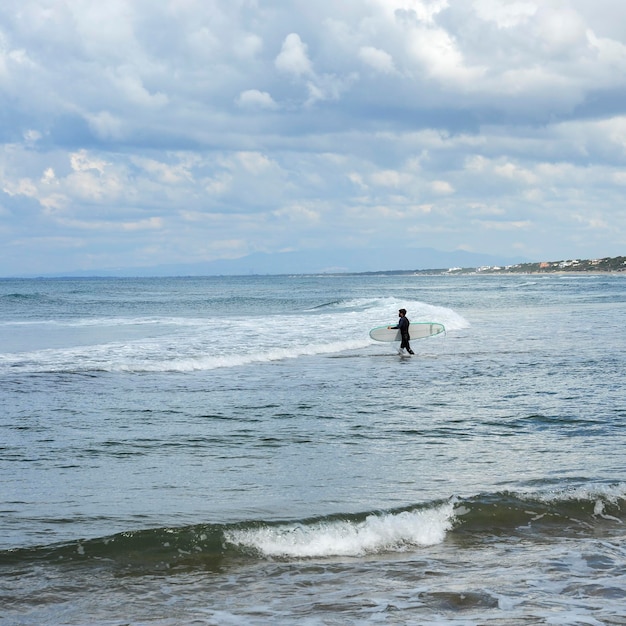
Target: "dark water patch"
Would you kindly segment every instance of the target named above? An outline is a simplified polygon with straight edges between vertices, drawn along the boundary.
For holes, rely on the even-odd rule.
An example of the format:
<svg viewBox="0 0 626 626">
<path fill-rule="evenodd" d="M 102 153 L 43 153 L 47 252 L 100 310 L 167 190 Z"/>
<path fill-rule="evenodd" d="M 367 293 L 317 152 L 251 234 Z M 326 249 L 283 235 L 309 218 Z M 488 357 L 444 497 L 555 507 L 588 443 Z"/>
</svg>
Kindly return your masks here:
<svg viewBox="0 0 626 626">
<path fill-rule="evenodd" d="M 569 436 L 583 436 L 602 433 L 604 429 L 611 428 L 612 424 L 593 416 L 583 416 L 579 413 L 565 412 L 561 406 L 560 412 L 554 414 L 539 412 L 530 413 L 519 417 L 507 418 L 497 422 L 500 426 L 517 430 L 527 430 L 539 432 L 548 431 L 563 431 Z"/>
<path fill-rule="evenodd" d="M 0 302 L 9 305 L 13 303 L 18 304 L 26 304 L 30 305 L 39 304 L 48 304 L 62 301 L 57 298 L 54 298 L 46 294 L 39 292 L 14 292 L 0 295 Z"/>
<path fill-rule="evenodd" d="M 574 584 L 566 587 L 563 591 L 564 594 L 571 595 L 578 597 L 589 597 L 602 598 L 609 601 L 614 600 L 622 600 L 626 599 L 626 589 L 614 586 L 608 586 L 596 584 L 590 584 L 582 585 Z M 621 623 L 626 623 L 626 618 L 625 621 Z"/>
<path fill-rule="evenodd" d="M 595 533 L 611 535 L 612 531 L 624 531 L 626 499 L 623 495 L 615 497 L 598 494 L 574 495 L 569 497 L 565 494 L 551 498 L 542 498 L 535 496 L 522 497 L 509 493 L 491 494 L 484 495 L 459 502 L 456 508 L 455 534 L 461 535 L 471 534 L 500 536 L 504 535 L 569 536 L 577 536 Z"/>
<path fill-rule="evenodd" d="M 339 305 L 343 304 L 344 300 L 334 300 L 332 301 L 327 302 L 311 307 L 310 310 L 312 311 L 316 311 L 322 309 L 339 306 Z"/>
<path fill-rule="evenodd" d="M 26 565 L 30 563 L 46 563 L 60 566 L 79 563 L 108 564 L 128 570 L 147 571 L 161 571 L 186 562 L 204 563 L 208 566 L 215 566 L 224 557 L 223 537 L 220 527 L 208 525 L 174 529 L 170 528 L 125 532 L 107 537 L 84 540 L 80 540 L 47 546 L 9 550 L 0 553 L 0 567 Z"/>
<path fill-rule="evenodd" d="M 219 421 L 226 420 L 230 421 L 233 419 L 231 415 L 227 415 L 222 413 L 205 413 L 198 416 L 202 419 Z"/>
<path fill-rule="evenodd" d="M 420 601 L 429 608 L 444 611 L 460 612 L 477 609 L 492 608 L 498 608 L 498 599 L 486 593 L 480 592 L 467 591 L 463 592 L 442 592 L 422 593 L 418 596 Z"/>
</svg>

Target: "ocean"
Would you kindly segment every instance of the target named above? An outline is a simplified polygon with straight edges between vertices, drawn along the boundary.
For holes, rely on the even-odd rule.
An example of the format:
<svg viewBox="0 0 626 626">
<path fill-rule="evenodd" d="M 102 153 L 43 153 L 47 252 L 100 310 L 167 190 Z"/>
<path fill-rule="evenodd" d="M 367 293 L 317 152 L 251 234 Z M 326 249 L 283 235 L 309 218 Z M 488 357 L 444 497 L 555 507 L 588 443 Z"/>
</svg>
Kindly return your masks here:
<svg viewBox="0 0 626 626">
<path fill-rule="evenodd" d="M 414 624 L 419 625 L 626 625 L 626 275 L 476 275 L 466 276 L 337 275 L 127 279 L 0 279 L 0 626 L 95 625 L 101 626 Z M 401 306 L 411 321 L 442 322 L 446 334 L 413 341 L 414 357 L 398 357 L 397 344 L 372 341 L 367 332 L 374 326 L 396 321 Z"/>
</svg>

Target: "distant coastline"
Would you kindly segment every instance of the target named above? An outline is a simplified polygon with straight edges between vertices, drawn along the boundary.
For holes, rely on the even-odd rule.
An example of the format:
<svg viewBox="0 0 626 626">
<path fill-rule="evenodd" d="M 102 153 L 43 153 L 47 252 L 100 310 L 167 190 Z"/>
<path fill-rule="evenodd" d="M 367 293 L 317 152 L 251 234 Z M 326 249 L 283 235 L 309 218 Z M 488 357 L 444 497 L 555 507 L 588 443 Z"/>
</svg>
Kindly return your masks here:
<svg viewBox="0 0 626 626">
<path fill-rule="evenodd" d="M 522 263 L 503 267 L 495 266 L 485 266 L 469 270 L 452 268 L 445 271 L 447 272 L 457 271 L 464 272 L 496 274 L 510 273 L 529 274 L 560 273 L 589 273 L 626 272 L 626 257 L 621 256 L 617 257 L 607 257 L 600 259 L 545 261 L 533 263 Z"/>
<path fill-rule="evenodd" d="M 476 267 L 449 267 L 425 269 L 396 269 L 361 271 L 306 271 L 251 273 L 230 273 L 192 272 L 168 273 L 160 271 L 152 274 L 147 271 L 136 274 L 129 270 L 87 272 L 87 271 L 42 275 L 7 277 L 0 277 L 0 280 L 9 280 L 13 278 L 38 279 L 61 279 L 78 278 L 89 279 L 122 278 L 159 278 L 182 277 L 267 276 L 295 275 L 358 276 L 450 276 L 461 275 L 562 274 L 626 274 L 626 256 L 582 260 L 578 259 L 557 261 L 523 262 L 507 265 L 484 265 Z"/>
<path fill-rule="evenodd" d="M 616 257 L 607 257 L 599 259 L 579 259 L 555 261 L 547 261 L 500 266 L 462 267 L 458 267 L 422 270 L 403 270 L 367 272 L 361 274 L 378 275 L 390 274 L 401 275 L 459 275 L 494 274 L 498 275 L 507 274 L 570 274 L 574 273 L 583 274 L 626 273 L 626 255 Z"/>
</svg>

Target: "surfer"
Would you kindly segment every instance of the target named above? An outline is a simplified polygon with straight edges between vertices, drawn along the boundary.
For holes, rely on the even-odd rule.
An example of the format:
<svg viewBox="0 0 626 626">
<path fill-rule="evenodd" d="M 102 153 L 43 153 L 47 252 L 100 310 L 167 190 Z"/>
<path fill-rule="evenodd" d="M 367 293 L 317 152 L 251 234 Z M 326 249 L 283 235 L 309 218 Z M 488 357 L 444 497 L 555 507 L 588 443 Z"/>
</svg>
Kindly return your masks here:
<svg viewBox="0 0 626 626">
<path fill-rule="evenodd" d="M 413 355 L 414 353 L 410 346 L 409 339 L 410 341 L 409 328 L 410 322 L 406 315 L 406 309 L 399 309 L 399 318 L 398 325 L 387 327 L 390 329 L 399 329 L 401 336 L 401 344 L 398 353 L 403 354 L 405 348 L 410 355 Z"/>
</svg>

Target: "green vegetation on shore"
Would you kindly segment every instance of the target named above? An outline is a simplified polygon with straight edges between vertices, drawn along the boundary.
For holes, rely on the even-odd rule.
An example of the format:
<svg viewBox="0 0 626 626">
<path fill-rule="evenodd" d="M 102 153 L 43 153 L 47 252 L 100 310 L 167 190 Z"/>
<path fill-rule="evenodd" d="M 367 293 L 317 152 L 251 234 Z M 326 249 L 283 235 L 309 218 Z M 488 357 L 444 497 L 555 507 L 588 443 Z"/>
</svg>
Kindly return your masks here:
<svg viewBox="0 0 626 626">
<path fill-rule="evenodd" d="M 607 257 L 599 259 L 585 260 L 573 259 L 575 260 L 548 261 L 529 263 L 523 263 L 506 266 L 489 266 L 466 268 L 457 267 L 441 269 L 379 271 L 375 272 L 366 272 L 362 274 L 379 275 L 389 274 L 394 275 L 434 275 L 501 274 L 534 274 L 557 273 L 600 273 L 606 272 L 617 273 L 626 272 L 626 255 L 616 257 Z"/>
<path fill-rule="evenodd" d="M 576 260 L 547 261 L 532 263 L 523 263 L 504 267 L 492 266 L 468 269 L 460 269 L 452 268 L 445 271 L 451 273 L 455 271 L 466 272 L 476 272 L 493 274 L 514 273 L 520 273 L 524 274 L 531 273 L 560 273 L 564 272 L 573 273 L 620 272 L 626 272 L 626 257 L 621 256 L 617 257 L 608 257 L 600 259 L 584 260 L 574 259 Z"/>
</svg>

